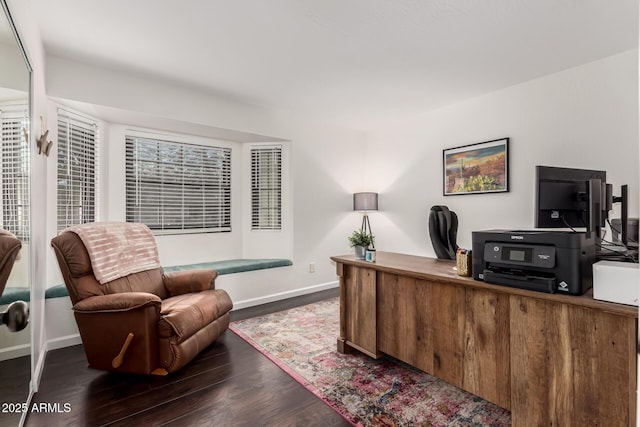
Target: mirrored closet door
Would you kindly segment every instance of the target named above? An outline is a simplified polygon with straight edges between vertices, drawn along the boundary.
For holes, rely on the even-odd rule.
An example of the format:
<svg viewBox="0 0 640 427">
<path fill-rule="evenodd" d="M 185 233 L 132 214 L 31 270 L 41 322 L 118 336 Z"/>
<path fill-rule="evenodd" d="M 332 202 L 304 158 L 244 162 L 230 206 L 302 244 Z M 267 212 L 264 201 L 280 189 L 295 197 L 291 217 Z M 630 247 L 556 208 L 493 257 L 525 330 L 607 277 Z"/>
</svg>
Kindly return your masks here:
<svg viewBox="0 0 640 427">
<path fill-rule="evenodd" d="M 0 426 L 18 426 L 22 415 L 22 406 L 28 398 L 31 369 L 31 327 L 27 324 L 30 295 L 30 264 L 29 255 L 30 233 L 29 199 L 30 183 L 29 133 L 30 92 L 31 70 L 19 40 L 5 0 L 0 0 L 2 7 L 0 11 L 0 195 L 0 292 L 0 387 Z M 14 235 L 18 240 L 12 239 Z"/>
</svg>

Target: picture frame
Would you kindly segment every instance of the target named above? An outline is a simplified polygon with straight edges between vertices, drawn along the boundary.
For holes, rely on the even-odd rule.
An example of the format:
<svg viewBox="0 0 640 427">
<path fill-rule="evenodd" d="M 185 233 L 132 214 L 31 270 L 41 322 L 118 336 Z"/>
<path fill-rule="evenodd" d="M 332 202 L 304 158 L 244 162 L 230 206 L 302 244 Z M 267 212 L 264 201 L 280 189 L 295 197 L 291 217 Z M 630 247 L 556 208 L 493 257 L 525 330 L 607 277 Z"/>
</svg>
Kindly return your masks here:
<svg viewBox="0 0 640 427">
<path fill-rule="evenodd" d="M 509 138 L 502 138 L 443 150 L 443 195 L 447 196 L 452 195 L 509 192 L 508 174 Z"/>
</svg>

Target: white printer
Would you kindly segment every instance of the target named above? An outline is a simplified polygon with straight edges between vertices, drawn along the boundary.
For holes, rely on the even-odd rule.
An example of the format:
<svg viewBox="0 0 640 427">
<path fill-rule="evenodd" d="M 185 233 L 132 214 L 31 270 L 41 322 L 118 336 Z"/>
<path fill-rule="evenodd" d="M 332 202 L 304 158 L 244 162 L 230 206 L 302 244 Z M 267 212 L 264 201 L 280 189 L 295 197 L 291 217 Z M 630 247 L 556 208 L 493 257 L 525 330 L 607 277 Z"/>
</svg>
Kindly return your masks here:
<svg viewBox="0 0 640 427">
<path fill-rule="evenodd" d="M 593 295 L 594 299 L 637 306 L 639 305 L 640 291 L 640 271 L 638 263 L 602 260 L 593 264 Z"/>
</svg>

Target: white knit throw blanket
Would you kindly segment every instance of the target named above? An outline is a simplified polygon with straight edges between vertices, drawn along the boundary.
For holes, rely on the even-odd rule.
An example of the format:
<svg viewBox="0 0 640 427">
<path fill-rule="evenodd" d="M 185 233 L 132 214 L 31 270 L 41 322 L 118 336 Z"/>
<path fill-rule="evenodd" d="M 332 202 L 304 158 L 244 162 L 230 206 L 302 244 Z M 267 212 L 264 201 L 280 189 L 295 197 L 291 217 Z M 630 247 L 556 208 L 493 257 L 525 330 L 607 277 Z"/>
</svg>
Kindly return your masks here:
<svg viewBox="0 0 640 427">
<path fill-rule="evenodd" d="M 77 233 L 87 249 L 91 262 L 94 274 L 99 283 L 103 284 L 133 273 L 154 269 L 160 267 L 159 257 L 155 239 L 151 231 L 146 225 L 139 223 L 113 222 L 96 222 L 70 227 L 65 230 Z"/>
</svg>

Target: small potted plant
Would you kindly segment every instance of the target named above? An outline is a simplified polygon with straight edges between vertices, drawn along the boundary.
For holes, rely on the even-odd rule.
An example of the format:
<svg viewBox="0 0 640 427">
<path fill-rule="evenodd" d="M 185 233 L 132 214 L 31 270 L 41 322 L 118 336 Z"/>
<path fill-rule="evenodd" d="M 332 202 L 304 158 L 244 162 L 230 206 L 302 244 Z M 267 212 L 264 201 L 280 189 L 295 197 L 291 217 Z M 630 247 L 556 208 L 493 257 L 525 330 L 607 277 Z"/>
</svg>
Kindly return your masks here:
<svg viewBox="0 0 640 427">
<path fill-rule="evenodd" d="M 368 247 L 374 243 L 374 237 L 372 233 L 368 233 L 364 230 L 355 230 L 348 238 L 351 247 L 355 247 L 355 253 L 356 259 L 365 259 L 365 252 Z"/>
</svg>

